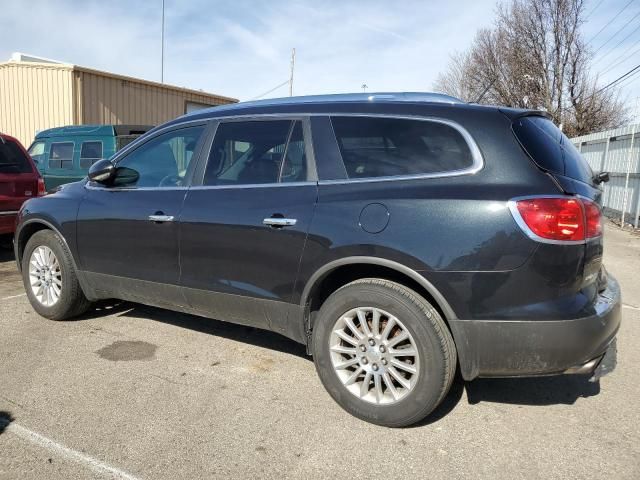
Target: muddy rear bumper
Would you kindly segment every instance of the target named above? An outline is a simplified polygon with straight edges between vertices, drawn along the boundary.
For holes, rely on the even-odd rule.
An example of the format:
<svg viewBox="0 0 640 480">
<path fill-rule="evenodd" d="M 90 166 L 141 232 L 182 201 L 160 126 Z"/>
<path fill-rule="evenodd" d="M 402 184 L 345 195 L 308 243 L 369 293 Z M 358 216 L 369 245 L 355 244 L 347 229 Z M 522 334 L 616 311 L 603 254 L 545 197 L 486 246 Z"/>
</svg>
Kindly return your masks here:
<svg viewBox="0 0 640 480">
<path fill-rule="evenodd" d="M 600 294 L 587 315 L 577 319 L 561 320 L 455 320 L 450 322 L 456 342 L 463 379 L 470 380 L 477 377 L 495 377 L 532 376 L 571 373 L 595 373 L 602 364 L 600 375 L 611 369 L 610 360 L 615 354 L 615 336 L 621 323 L 621 299 L 619 285 L 613 277 L 609 276 L 607 288 Z M 611 344 L 613 353 L 607 353 Z"/>
</svg>

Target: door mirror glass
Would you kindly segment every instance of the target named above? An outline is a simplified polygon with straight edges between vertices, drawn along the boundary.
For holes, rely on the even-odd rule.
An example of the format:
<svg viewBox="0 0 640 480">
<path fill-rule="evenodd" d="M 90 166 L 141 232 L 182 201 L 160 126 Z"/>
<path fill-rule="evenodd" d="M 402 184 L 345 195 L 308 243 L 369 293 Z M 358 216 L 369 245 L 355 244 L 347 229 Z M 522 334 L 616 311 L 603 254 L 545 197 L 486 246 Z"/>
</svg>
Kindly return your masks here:
<svg viewBox="0 0 640 480">
<path fill-rule="evenodd" d="M 116 168 L 114 164 L 110 161 L 105 159 L 106 160 L 100 160 L 93 164 L 90 168 L 88 174 L 88 178 L 92 181 L 103 184 L 108 184 L 114 179 L 116 172 Z"/>
</svg>

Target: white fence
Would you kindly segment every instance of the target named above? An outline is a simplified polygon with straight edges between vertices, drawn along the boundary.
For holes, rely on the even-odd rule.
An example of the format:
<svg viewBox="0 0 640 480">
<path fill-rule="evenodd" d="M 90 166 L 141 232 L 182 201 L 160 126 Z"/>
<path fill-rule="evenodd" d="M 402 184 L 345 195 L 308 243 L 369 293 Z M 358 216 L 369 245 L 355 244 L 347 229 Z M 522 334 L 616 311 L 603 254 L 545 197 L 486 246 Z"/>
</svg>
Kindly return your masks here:
<svg viewBox="0 0 640 480">
<path fill-rule="evenodd" d="M 638 228 L 640 213 L 640 123 L 617 129 L 600 132 L 571 139 L 595 172 L 605 171 L 610 173 L 610 181 L 604 184 L 603 204 L 607 213 L 617 215 L 622 223 L 633 223 L 635 228 Z"/>
</svg>

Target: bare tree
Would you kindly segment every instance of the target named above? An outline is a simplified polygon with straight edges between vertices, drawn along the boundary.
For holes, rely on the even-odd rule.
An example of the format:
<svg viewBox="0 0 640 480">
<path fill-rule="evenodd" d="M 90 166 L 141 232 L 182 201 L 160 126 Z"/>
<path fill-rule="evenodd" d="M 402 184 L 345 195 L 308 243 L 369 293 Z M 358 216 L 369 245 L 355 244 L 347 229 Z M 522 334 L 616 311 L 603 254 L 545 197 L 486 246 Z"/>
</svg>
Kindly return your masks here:
<svg viewBox="0 0 640 480">
<path fill-rule="evenodd" d="M 629 118 L 616 88 L 600 90 L 597 80 L 590 74 L 591 53 L 582 39 L 580 29 L 583 23 L 585 0 L 511 0 L 506 4 L 498 4 L 496 22 L 492 28 L 479 30 L 469 51 L 454 54 L 447 70 L 437 78 L 433 89 L 470 101 L 505 105 L 512 107 L 541 109 L 547 111 L 557 124 L 561 124 L 568 135 L 578 135 L 621 125 Z"/>
</svg>

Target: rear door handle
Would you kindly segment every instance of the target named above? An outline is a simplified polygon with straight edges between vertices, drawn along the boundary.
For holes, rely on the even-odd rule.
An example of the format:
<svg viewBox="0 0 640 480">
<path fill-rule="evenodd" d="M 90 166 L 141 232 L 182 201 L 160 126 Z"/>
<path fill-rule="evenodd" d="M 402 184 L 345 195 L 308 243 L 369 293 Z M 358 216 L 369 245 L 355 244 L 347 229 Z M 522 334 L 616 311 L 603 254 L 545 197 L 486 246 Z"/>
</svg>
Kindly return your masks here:
<svg viewBox="0 0 640 480">
<path fill-rule="evenodd" d="M 273 217 L 269 218 L 265 218 L 262 224 L 274 227 L 280 227 L 293 226 L 297 224 L 297 219 Z"/>
<path fill-rule="evenodd" d="M 153 215 L 149 215 L 148 219 L 151 221 L 156 222 L 170 222 L 174 221 L 174 216 L 161 214 L 155 214 Z"/>
</svg>

